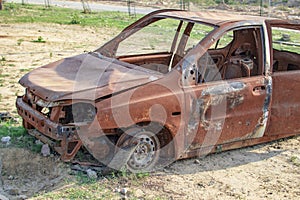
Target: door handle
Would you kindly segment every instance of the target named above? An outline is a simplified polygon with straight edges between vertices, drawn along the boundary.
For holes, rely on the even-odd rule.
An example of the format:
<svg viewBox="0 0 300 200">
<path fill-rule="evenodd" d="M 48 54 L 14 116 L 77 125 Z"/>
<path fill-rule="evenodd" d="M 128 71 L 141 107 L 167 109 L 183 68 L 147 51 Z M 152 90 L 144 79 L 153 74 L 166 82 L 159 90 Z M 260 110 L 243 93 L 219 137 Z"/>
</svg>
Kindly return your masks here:
<svg viewBox="0 0 300 200">
<path fill-rule="evenodd" d="M 267 88 L 263 85 L 259 86 L 257 86 L 253 88 L 253 94 L 256 95 L 260 95 L 265 93 L 266 89 Z"/>
</svg>

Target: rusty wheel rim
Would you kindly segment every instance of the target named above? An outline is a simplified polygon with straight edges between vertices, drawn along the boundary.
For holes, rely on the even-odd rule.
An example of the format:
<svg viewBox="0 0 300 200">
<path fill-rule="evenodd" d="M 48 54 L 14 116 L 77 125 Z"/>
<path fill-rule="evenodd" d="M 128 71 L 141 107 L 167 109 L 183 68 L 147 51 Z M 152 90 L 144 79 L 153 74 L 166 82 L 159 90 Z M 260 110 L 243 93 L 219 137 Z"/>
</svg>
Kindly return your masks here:
<svg viewBox="0 0 300 200">
<path fill-rule="evenodd" d="M 142 171 L 146 169 L 151 169 L 155 163 L 158 157 L 159 141 L 157 137 L 152 133 L 148 132 L 144 132 L 136 135 L 135 138 L 138 139 L 138 143 L 127 164 L 130 169 Z"/>
</svg>

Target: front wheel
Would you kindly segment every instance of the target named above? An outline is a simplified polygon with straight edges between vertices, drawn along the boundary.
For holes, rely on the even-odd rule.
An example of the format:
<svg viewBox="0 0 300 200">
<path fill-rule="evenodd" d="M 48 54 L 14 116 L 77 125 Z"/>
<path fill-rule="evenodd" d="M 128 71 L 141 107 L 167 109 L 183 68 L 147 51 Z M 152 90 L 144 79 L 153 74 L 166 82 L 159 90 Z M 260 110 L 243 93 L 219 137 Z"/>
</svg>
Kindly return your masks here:
<svg viewBox="0 0 300 200">
<path fill-rule="evenodd" d="M 129 134 L 125 133 L 120 138 L 118 142 L 118 146 L 122 148 L 126 146 L 135 146 L 128 160 L 126 165 L 128 170 L 134 173 L 138 172 L 142 172 L 153 171 L 157 162 L 159 158 L 160 151 L 160 142 L 158 138 L 155 134 L 150 131 L 145 130 L 142 130 L 138 131 L 134 131 L 130 133 Z"/>
</svg>

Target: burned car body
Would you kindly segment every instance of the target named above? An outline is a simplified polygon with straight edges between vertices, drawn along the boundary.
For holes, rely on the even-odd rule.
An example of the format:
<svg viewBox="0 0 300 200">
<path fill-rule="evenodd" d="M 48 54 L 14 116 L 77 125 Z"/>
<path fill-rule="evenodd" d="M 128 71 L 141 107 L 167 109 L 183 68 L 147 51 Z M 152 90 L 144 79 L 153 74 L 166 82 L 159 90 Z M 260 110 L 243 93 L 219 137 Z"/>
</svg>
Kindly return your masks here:
<svg viewBox="0 0 300 200">
<path fill-rule="evenodd" d="M 300 94 L 296 92 L 300 87 L 299 78 L 300 72 L 300 48 L 289 50 L 275 48 L 278 43 L 272 36 L 272 32 L 287 30 L 299 35 L 300 25 L 294 22 L 256 17 L 224 14 L 202 13 L 173 10 L 163 10 L 150 13 L 125 29 L 116 37 L 93 52 L 64 59 L 36 69 L 22 77 L 20 82 L 26 89 L 26 94 L 18 98 L 16 103 L 19 115 L 23 117 L 24 127 L 33 135 L 54 148 L 65 162 L 72 160 L 80 148 L 85 148 L 99 161 L 112 168 L 119 169 L 124 166 L 133 172 L 152 170 L 159 166 L 165 166 L 175 160 L 252 145 L 295 135 L 300 133 L 300 113 L 299 104 Z"/>
</svg>

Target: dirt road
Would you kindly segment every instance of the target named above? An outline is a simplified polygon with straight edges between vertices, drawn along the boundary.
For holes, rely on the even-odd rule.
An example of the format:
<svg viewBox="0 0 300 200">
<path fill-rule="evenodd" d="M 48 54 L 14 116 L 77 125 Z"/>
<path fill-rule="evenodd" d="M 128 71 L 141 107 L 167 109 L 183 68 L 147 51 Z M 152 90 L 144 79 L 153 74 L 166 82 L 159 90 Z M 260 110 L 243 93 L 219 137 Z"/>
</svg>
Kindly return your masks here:
<svg viewBox="0 0 300 200">
<path fill-rule="evenodd" d="M 110 187 L 127 187 L 130 192 L 130 197 L 140 199 L 297 199 L 300 195 L 300 136 L 294 138 L 237 150 L 215 154 L 202 158 L 178 161 L 165 169 L 164 171 L 155 173 L 143 179 L 141 185 L 131 182 L 114 184 Z M 30 70 L 58 59 L 95 49 L 118 32 L 112 29 L 108 30 L 102 29 L 83 27 L 75 25 L 70 26 L 49 24 L 0 24 L 0 53 L 1 67 L 0 72 L 2 79 L 0 90 L 1 94 L 0 111 L 8 111 L 16 114 L 14 103 L 17 94 L 23 93 L 23 89 L 17 82 L 20 77 Z M 55 158 L 43 157 L 38 154 L 21 149 L 9 148 L 0 148 L 0 155 L 3 163 L 2 176 L 4 189 L 11 199 L 16 199 L 23 195 L 30 197 L 42 191 L 62 190 L 65 185 L 64 180 L 70 177 L 68 168 Z M 37 43 L 33 41 L 41 36 L 45 43 Z"/>
<path fill-rule="evenodd" d="M 93 11 L 111 11 L 128 12 L 128 7 L 125 2 L 119 2 L 116 4 L 95 2 L 89 2 L 88 4 L 92 10 Z M 51 1 L 51 5 L 54 5 L 60 7 L 70 8 L 80 10 L 84 9 L 83 8 L 81 1 L 52 0 Z M 135 6 L 130 8 L 132 13 L 133 12 L 140 14 L 146 14 L 156 10 L 158 10 L 150 7 L 145 7 Z M 34 4 L 44 5 L 44 1 L 38 0 L 27 0 L 27 3 Z M 6 2 L 9 2 L 22 3 L 22 0 L 6 0 Z"/>
</svg>

